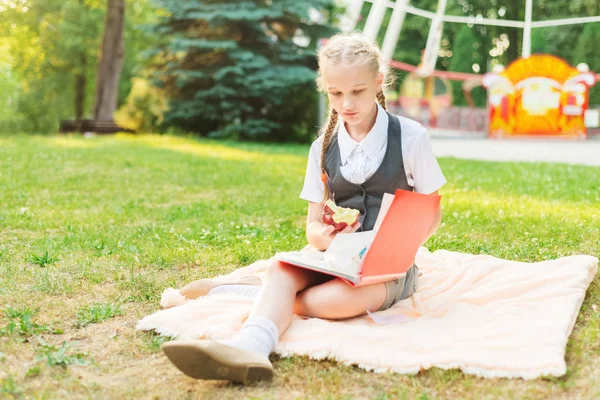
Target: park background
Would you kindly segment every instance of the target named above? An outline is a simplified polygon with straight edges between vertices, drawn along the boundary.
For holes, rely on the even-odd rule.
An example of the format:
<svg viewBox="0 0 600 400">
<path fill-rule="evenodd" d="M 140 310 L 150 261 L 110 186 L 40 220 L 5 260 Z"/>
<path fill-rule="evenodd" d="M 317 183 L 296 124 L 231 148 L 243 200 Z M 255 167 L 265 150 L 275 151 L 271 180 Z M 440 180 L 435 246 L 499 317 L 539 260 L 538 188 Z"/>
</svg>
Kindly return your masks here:
<svg viewBox="0 0 600 400">
<path fill-rule="evenodd" d="M 201 1 L 0 0 L 0 397 L 21 398 L 591 398 L 600 397 L 600 327 L 597 307 L 600 292 L 597 279 L 592 283 L 567 346 L 567 375 L 529 380 L 484 379 L 434 368 L 413 376 L 367 373 L 355 367 L 297 357 L 277 359 L 275 382 L 242 387 L 218 382 L 195 382 L 172 368 L 159 349 L 164 337 L 134 330 L 141 317 L 157 310 L 160 294 L 165 287 L 179 287 L 194 279 L 213 276 L 304 245 L 305 202 L 299 200 L 309 143 L 315 138 L 319 123 L 318 97 L 314 84 L 317 40 L 335 33 L 344 10 L 341 4 L 329 1 Z M 600 183 L 598 167 L 549 163 L 471 161 L 447 157 L 438 159 L 449 183 L 443 188 L 444 222 L 427 247 L 533 262 L 575 254 L 600 255 Z M 485 74 L 496 64 L 507 65 L 521 55 L 522 30 L 445 23 L 436 69 Z M 533 29 L 532 51 L 557 55 L 573 65 L 586 62 L 591 71 L 600 71 L 600 23 Z M 523 20 L 525 1 L 449 1 L 447 14 Z M 417 66 L 430 28 L 421 17 L 408 14 L 393 58 Z M 558 1 L 536 1 L 533 12 L 534 20 L 600 15 L 598 3 L 590 0 Z M 61 120 L 102 119 L 114 111 L 115 121 L 132 132 L 113 135 L 58 134 Z M 477 107 L 485 107 L 486 94 L 480 87 L 473 92 Z M 413 5 L 435 12 L 436 0 L 413 1 Z M 104 38 L 122 38 L 123 50 L 103 44 Z M 600 105 L 599 85 L 590 91 L 590 105 Z M 454 87 L 455 105 L 466 105 L 460 87 Z M 117 81 L 107 69 L 123 63 Z M 122 34 L 112 22 L 122 17 Z M 371 5 L 366 1 L 361 15 L 366 16 Z M 406 76 L 398 71 L 398 83 Z"/>
<path fill-rule="evenodd" d="M 59 1 L 3 0 L 0 6 L 0 132 L 44 134 L 58 132 L 60 120 L 108 120 L 114 117 L 119 125 L 137 132 L 190 133 L 201 136 L 277 142 L 311 142 L 320 123 L 317 95 L 313 84 L 316 66 L 314 54 L 319 40 L 335 33 L 345 12 L 343 4 L 328 0 L 310 1 L 269 1 L 241 2 L 215 1 L 184 3 L 158 0 L 124 1 L 77 0 Z M 444 23 L 436 70 L 484 74 L 498 64 L 506 66 L 522 55 L 523 29 L 509 27 Z M 600 71 L 600 55 L 596 50 L 600 37 L 600 22 L 532 29 L 531 52 L 557 55 L 573 66 L 586 62 L 591 71 Z M 466 16 L 523 21 L 525 10 L 524 0 L 501 2 L 478 0 L 449 1 L 446 7 L 446 15 Z M 407 14 L 392 59 L 418 66 L 428 37 L 430 21 L 418 15 Z M 534 2 L 532 13 L 535 21 L 599 15 L 599 5 L 591 0 Z M 452 81 L 454 106 L 466 106 L 466 102 L 460 82 Z M 486 90 L 479 86 L 473 90 L 474 105 L 480 109 L 486 106 Z M 372 4 L 364 1 L 356 29 L 363 29 Z M 600 105 L 600 85 L 590 90 L 590 109 Z M 437 0 L 421 0 L 411 5 L 435 12 Z M 377 42 L 382 43 L 392 12 L 386 11 Z M 394 69 L 397 90 L 407 73 Z"/>
</svg>

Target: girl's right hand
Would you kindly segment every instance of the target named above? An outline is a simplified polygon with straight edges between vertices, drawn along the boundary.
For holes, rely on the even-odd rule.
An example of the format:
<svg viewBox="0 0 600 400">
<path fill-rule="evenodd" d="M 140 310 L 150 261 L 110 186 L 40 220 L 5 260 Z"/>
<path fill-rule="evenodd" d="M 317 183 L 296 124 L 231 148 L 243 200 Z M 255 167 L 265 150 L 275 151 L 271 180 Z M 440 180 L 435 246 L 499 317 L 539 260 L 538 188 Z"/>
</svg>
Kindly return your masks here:
<svg viewBox="0 0 600 400">
<path fill-rule="evenodd" d="M 334 226 L 330 225 L 324 225 L 323 232 L 322 230 L 322 235 L 326 237 L 328 240 L 330 244 L 332 240 L 333 240 L 338 233 L 352 233 L 357 231 L 360 227 L 361 226 L 360 222 L 356 222 L 356 223 L 350 226 L 346 226 L 343 230 L 339 231 L 336 232 Z"/>
</svg>

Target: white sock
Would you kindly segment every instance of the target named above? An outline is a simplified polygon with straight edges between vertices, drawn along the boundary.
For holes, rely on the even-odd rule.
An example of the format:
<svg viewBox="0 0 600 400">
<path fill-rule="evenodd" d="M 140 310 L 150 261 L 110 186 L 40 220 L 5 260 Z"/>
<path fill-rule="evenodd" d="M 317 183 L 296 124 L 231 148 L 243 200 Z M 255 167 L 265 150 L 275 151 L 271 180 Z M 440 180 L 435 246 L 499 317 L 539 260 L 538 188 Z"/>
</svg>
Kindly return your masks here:
<svg viewBox="0 0 600 400">
<path fill-rule="evenodd" d="M 259 293 L 262 286 L 247 285 L 243 284 L 238 285 L 234 284 L 227 284 L 221 285 L 215 287 L 209 291 L 208 295 L 221 294 L 233 294 L 245 296 L 251 298 L 257 298 Z"/>
<path fill-rule="evenodd" d="M 250 317 L 245 323 L 242 328 L 231 340 L 220 341 L 225 344 L 234 347 L 263 354 L 267 358 L 274 349 L 278 342 L 279 334 L 278 329 L 272 321 L 263 317 Z"/>
</svg>

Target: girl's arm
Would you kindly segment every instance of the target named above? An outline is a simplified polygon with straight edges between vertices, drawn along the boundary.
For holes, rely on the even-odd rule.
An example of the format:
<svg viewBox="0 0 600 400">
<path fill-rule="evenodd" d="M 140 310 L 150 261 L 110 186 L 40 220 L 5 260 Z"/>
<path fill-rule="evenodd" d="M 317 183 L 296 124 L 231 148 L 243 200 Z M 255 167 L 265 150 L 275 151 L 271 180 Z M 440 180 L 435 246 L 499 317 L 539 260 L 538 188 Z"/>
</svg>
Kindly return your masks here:
<svg viewBox="0 0 600 400">
<path fill-rule="evenodd" d="M 424 243 L 436 232 L 439 227 L 441 222 L 442 216 L 441 206 L 440 206 L 437 211 L 435 218 L 432 224 L 429 229 L 425 240 Z M 431 195 L 438 195 L 438 191 L 434 191 L 436 192 L 431 193 Z"/>
<path fill-rule="evenodd" d="M 321 203 L 309 202 L 306 229 L 306 236 L 309 244 L 318 249 L 323 251 L 327 249 L 335 236 L 334 227 L 330 225 L 326 225 L 322 223 L 322 218 L 323 206 Z M 352 226 L 348 226 L 340 232 L 345 233 L 355 232 L 360 226 L 358 222 Z"/>
</svg>

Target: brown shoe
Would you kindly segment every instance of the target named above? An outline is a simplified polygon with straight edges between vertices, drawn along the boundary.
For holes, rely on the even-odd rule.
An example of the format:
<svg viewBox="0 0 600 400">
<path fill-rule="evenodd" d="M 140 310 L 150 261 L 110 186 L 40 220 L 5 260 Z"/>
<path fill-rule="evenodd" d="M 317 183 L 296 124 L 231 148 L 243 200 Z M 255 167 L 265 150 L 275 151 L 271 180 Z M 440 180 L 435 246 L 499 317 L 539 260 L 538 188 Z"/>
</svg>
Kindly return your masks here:
<svg viewBox="0 0 600 400">
<path fill-rule="evenodd" d="M 265 380 L 271 380 L 273 376 L 273 367 L 268 358 L 261 354 L 232 347 L 213 340 L 183 340 L 164 343 L 161 348 L 171 362 L 181 371 L 192 378 L 208 380 L 227 380 L 245 384 L 250 381 Z"/>
<path fill-rule="evenodd" d="M 260 286 L 262 283 L 261 279 L 256 276 L 251 275 L 243 277 L 229 280 L 223 279 L 199 279 L 188 284 L 179 290 L 182 295 L 189 299 L 195 299 L 199 297 L 204 296 L 212 289 L 217 286 L 224 285 L 247 285 Z"/>
</svg>

